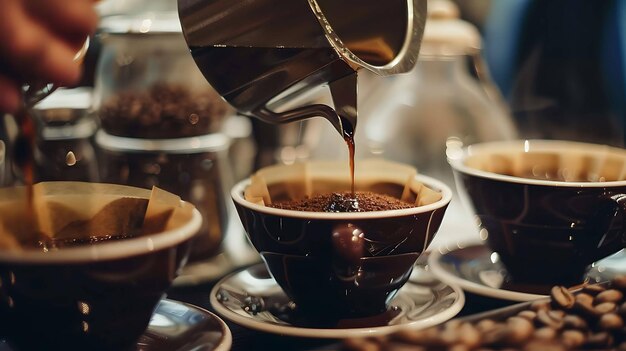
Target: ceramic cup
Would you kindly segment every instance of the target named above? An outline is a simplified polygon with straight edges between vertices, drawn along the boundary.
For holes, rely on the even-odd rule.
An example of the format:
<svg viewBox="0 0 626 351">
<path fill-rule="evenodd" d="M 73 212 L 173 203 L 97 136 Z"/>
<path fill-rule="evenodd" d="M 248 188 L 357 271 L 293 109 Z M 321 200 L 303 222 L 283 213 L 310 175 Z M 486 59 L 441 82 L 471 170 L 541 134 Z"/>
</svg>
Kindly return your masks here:
<svg viewBox="0 0 626 351">
<path fill-rule="evenodd" d="M 411 180 L 424 185 L 441 194 L 435 202 L 414 208 L 371 212 L 341 213 L 309 212 L 279 209 L 256 204 L 245 199 L 244 192 L 250 183 L 250 179 L 238 183 L 233 189 L 231 194 L 242 222 L 250 240 L 265 262 L 271 274 L 289 297 L 296 303 L 297 309 L 315 320 L 375 315 L 386 310 L 391 300 L 407 280 L 417 259 L 431 241 L 438 230 L 451 197 L 451 190 L 443 183 L 424 175 L 413 175 Z M 333 187 L 314 176 L 308 176 L 314 191 L 326 192 Z M 280 183 L 267 183 L 270 192 L 281 193 L 284 189 Z M 287 175 L 292 173 L 288 165 L 277 169 L 277 174 Z M 318 170 L 324 169 L 325 164 L 318 164 L 310 168 Z M 347 180 L 341 187 L 345 190 L 350 188 Z M 362 178 L 357 173 L 357 181 Z M 401 183 L 397 188 L 402 191 Z"/>
<path fill-rule="evenodd" d="M 89 243 L 56 249 L 26 246 L 16 247 L 15 242 L 4 229 L 8 227 L 16 228 L 32 224 L 24 221 L 26 191 L 22 188 L 0 188 L 0 220 L 4 227 L 0 234 L 0 338 L 8 341 L 15 350 L 130 350 L 147 326 L 155 307 L 185 261 L 189 251 L 189 241 L 201 226 L 201 216 L 197 210 L 191 209 L 184 214 L 175 212 L 170 218 L 177 224 L 164 231 L 153 234 L 95 243 Z M 151 191 L 125 186 L 70 182 L 41 183 L 35 186 L 53 184 L 39 199 L 49 201 L 52 215 L 51 225 L 55 226 L 64 215 L 80 211 L 99 201 L 91 201 L 96 197 L 106 203 L 119 198 L 128 199 L 109 207 L 106 212 L 113 216 L 125 216 L 134 211 L 144 211 Z M 99 221 L 99 228 L 111 226 L 114 217 Z M 78 221 L 67 223 L 66 228 L 74 226 Z M 34 218 L 26 217 L 31 223 Z"/>
<path fill-rule="evenodd" d="M 580 283 L 590 264 L 623 248 L 626 241 L 625 215 L 626 205 L 626 150 L 601 145 L 564 141 L 521 140 L 478 144 L 462 148 L 448 148 L 448 155 L 460 196 L 477 217 L 481 235 L 498 255 L 515 283 L 570 285 Z"/>
</svg>

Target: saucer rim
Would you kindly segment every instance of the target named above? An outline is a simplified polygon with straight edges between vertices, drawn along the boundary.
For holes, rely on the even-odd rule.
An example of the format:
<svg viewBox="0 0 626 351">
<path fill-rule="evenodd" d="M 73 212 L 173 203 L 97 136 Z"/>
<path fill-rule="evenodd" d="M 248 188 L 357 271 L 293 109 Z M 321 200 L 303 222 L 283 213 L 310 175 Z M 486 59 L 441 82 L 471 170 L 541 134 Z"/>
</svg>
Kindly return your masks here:
<svg viewBox="0 0 626 351">
<path fill-rule="evenodd" d="M 233 338 L 232 333 L 225 321 L 216 314 L 202 307 L 189 303 L 181 301 L 168 299 L 166 300 L 177 302 L 211 316 L 215 320 L 217 321 L 220 326 L 222 330 L 222 337 L 221 341 L 214 349 L 209 351 L 230 351 L 232 347 Z"/>
<path fill-rule="evenodd" d="M 151 316 L 151 317 L 157 314 L 161 303 L 164 302 L 185 306 L 211 318 L 215 321 L 217 321 L 221 329 L 221 338 L 219 343 L 212 349 L 207 351 L 230 351 L 232 347 L 232 343 L 233 339 L 231 330 L 222 318 L 206 309 L 196 305 L 182 301 L 166 298 L 160 299 Z M 142 334 L 142 337 L 147 332 L 150 327 L 150 322 Z M 139 338 L 134 345 L 137 346 L 139 342 Z M 0 346 L 3 339 L 0 337 Z M 174 351 L 180 351 L 178 350 L 171 350 Z M 0 347 L 3 350 L 5 349 Z"/>
<path fill-rule="evenodd" d="M 432 274 L 447 284 L 457 285 L 466 291 L 479 295 L 501 300 L 520 302 L 524 302 L 531 301 L 547 297 L 547 295 L 527 293 L 491 287 L 473 282 L 453 274 L 446 270 L 440 263 L 443 256 L 457 250 L 462 250 L 476 246 L 485 246 L 481 244 L 470 243 L 462 247 L 452 250 L 444 249 L 444 253 L 441 249 L 432 250 L 428 258 L 428 265 Z"/>
<path fill-rule="evenodd" d="M 317 339 L 341 339 L 349 337 L 360 337 L 377 336 L 386 335 L 404 329 L 418 330 L 423 329 L 443 323 L 453 318 L 461 311 L 465 304 L 465 295 L 462 289 L 458 285 L 442 282 L 453 290 L 457 297 L 451 306 L 439 313 L 420 320 L 394 325 L 360 328 L 315 328 L 299 327 L 291 325 L 279 325 L 268 322 L 260 321 L 252 317 L 248 317 L 240 315 L 225 306 L 217 300 L 216 296 L 220 287 L 235 275 L 241 272 L 261 265 L 265 266 L 264 262 L 242 268 L 243 269 L 231 273 L 219 280 L 212 289 L 210 293 L 210 303 L 213 308 L 219 315 L 228 320 L 241 326 L 259 331 L 275 334 L 296 337 L 303 337 Z M 437 276 L 436 279 L 440 280 Z"/>
<path fill-rule="evenodd" d="M 231 330 L 222 318 L 216 314 L 204 308 L 194 304 L 174 299 L 165 298 L 160 301 L 166 301 L 174 303 L 181 304 L 209 316 L 213 319 L 217 321 L 221 328 L 222 332 L 222 337 L 219 344 L 217 344 L 215 348 L 208 351 L 231 351 L 233 339 Z M 156 313 L 156 308 L 153 314 Z"/>
</svg>

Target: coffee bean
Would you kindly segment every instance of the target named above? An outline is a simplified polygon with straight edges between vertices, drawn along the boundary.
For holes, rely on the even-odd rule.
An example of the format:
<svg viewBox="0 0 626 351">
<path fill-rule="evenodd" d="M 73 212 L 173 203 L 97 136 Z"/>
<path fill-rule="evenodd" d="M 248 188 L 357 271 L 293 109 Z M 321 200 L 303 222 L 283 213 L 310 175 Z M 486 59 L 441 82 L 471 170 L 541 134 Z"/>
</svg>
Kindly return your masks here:
<svg viewBox="0 0 626 351">
<path fill-rule="evenodd" d="M 435 327 L 417 331 L 405 330 L 400 331 L 394 334 L 393 337 L 398 340 L 408 343 L 416 345 L 420 345 L 428 347 L 434 347 L 449 346 L 439 337 L 440 331 Z"/>
<path fill-rule="evenodd" d="M 369 340 L 380 344 L 384 344 L 388 342 L 389 338 L 389 336 L 387 335 L 381 335 L 377 336 L 369 337 Z"/>
<path fill-rule="evenodd" d="M 518 313 L 518 316 L 526 319 L 530 321 L 534 321 L 536 317 L 537 313 L 531 310 L 525 310 Z"/>
<path fill-rule="evenodd" d="M 585 319 L 581 318 L 580 316 L 574 315 L 568 315 L 563 318 L 564 328 L 569 329 L 575 329 L 584 330 L 588 328 L 588 324 Z"/>
<path fill-rule="evenodd" d="M 550 301 L 544 300 L 540 300 L 532 302 L 530 307 L 533 311 L 537 312 L 541 310 L 549 310 L 550 308 Z"/>
<path fill-rule="evenodd" d="M 557 330 L 562 328 L 563 324 L 563 317 L 555 313 L 556 311 L 539 310 L 537 313 L 537 317 L 536 321 L 538 322 L 540 326 L 546 326 Z"/>
<path fill-rule="evenodd" d="M 450 320 L 444 324 L 444 328 L 447 329 L 456 329 L 460 327 L 463 323 L 462 321 L 458 320 Z"/>
<path fill-rule="evenodd" d="M 388 350 L 399 351 L 427 351 L 429 350 L 425 347 L 419 346 L 411 344 L 407 344 L 399 342 L 394 341 L 390 341 L 382 348 L 386 351 Z M 354 351 L 352 350 L 344 350 L 347 351 Z"/>
<path fill-rule="evenodd" d="M 603 330 L 616 330 L 620 329 L 624 326 L 624 322 L 621 317 L 616 314 L 612 313 L 608 313 L 610 314 L 605 314 L 601 316 L 599 321 L 598 323 L 599 327 Z"/>
<path fill-rule="evenodd" d="M 442 331 L 439 333 L 439 337 L 443 343 L 443 344 L 448 345 L 453 345 L 458 343 L 459 341 L 459 333 L 456 327 L 452 328 L 447 328 Z"/>
<path fill-rule="evenodd" d="M 539 340 L 533 340 L 528 343 L 524 346 L 523 351 L 539 351 L 537 350 L 546 351 L 565 351 L 567 350 L 565 346 L 559 343 L 553 341 Z"/>
<path fill-rule="evenodd" d="M 494 321 L 490 319 L 485 319 L 480 321 L 476 324 L 476 328 L 481 332 L 485 332 L 491 329 L 496 325 L 495 321 Z"/>
<path fill-rule="evenodd" d="M 508 338 L 510 333 L 509 328 L 501 324 L 497 324 L 492 328 L 483 333 L 483 345 L 498 345 L 504 343 Z"/>
<path fill-rule="evenodd" d="M 590 348 L 605 348 L 611 346 L 613 342 L 613 338 L 610 333 L 604 332 L 598 332 L 600 333 L 591 334 L 587 339 L 584 344 L 585 347 Z"/>
<path fill-rule="evenodd" d="M 591 295 L 584 293 L 580 293 L 575 296 L 575 302 L 580 304 L 589 305 L 593 305 L 594 299 L 595 298 Z"/>
<path fill-rule="evenodd" d="M 544 340 L 550 340 L 555 338 L 557 333 L 555 329 L 548 327 L 543 327 L 536 330 L 533 335 L 534 338 Z"/>
<path fill-rule="evenodd" d="M 623 292 L 626 292 L 626 275 L 621 275 L 614 277 L 611 282 L 611 287 L 619 290 Z"/>
<path fill-rule="evenodd" d="M 597 317 L 597 312 L 593 305 L 593 299 L 590 295 L 584 294 L 577 294 L 576 297 L 576 301 L 574 305 L 573 310 L 581 315 L 586 318 L 590 318 L 592 319 Z"/>
<path fill-rule="evenodd" d="M 566 313 L 564 311 L 560 310 L 551 310 L 547 312 L 555 319 L 557 319 L 562 320 L 566 315 Z"/>
<path fill-rule="evenodd" d="M 563 332 L 561 337 L 563 344 L 570 348 L 576 348 L 582 346 L 585 342 L 586 337 L 584 333 L 578 330 L 567 330 Z"/>
<path fill-rule="evenodd" d="M 610 289 L 600 293 L 595 297 L 594 301 L 597 305 L 598 304 L 606 302 L 610 302 L 617 303 L 621 301 L 623 297 L 623 293 L 621 291 L 614 289 Z"/>
<path fill-rule="evenodd" d="M 507 319 L 507 325 L 509 329 L 509 334 L 507 338 L 507 344 L 519 344 L 527 340 L 531 336 L 534 331 L 534 328 L 531 322 L 524 318 L 520 317 L 511 317 Z"/>
<path fill-rule="evenodd" d="M 596 305 L 594 308 L 599 315 L 615 312 L 615 311 L 617 307 L 615 303 L 611 302 L 606 302 Z"/>
<path fill-rule="evenodd" d="M 550 297 L 552 302 L 555 307 L 565 309 L 569 309 L 573 307 L 575 302 L 575 298 L 573 294 L 566 288 L 562 286 L 556 286 L 551 289 Z"/>
<path fill-rule="evenodd" d="M 601 285 L 596 284 L 593 284 L 589 285 L 585 285 L 582 290 L 583 293 L 586 293 L 590 295 L 595 296 L 600 293 L 606 290 L 606 288 Z"/>
<path fill-rule="evenodd" d="M 470 323 L 463 323 L 458 329 L 458 341 L 472 349 L 480 345 L 481 341 L 481 335 L 477 328 Z"/>
<path fill-rule="evenodd" d="M 346 350 L 353 351 L 379 351 L 382 349 L 380 344 L 365 338 L 351 338 L 345 340 L 343 344 Z"/>
</svg>

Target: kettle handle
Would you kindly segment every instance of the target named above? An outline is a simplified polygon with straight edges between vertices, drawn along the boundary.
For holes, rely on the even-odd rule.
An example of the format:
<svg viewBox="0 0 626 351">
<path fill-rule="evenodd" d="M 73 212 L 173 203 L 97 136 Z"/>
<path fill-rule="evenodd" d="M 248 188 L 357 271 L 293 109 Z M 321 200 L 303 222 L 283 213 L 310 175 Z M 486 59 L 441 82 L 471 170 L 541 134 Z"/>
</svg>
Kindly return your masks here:
<svg viewBox="0 0 626 351">
<path fill-rule="evenodd" d="M 593 228 L 598 228 L 601 234 L 600 240 L 594 239 L 598 241 L 597 245 L 590 255 L 586 259 L 588 264 L 597 261 L 617 252 L 626 247 L 626 223 L 622 223 L 622 229 L 619 231 L 611 232 L 611 227 L 614 217 L 621 213 L 624 216 L 626 216 L 626 194 L 618 194 L 614 195 L 610 195 L 605 198 L 607 202 L 599 208 L 593 220 Z"/>
</svg>

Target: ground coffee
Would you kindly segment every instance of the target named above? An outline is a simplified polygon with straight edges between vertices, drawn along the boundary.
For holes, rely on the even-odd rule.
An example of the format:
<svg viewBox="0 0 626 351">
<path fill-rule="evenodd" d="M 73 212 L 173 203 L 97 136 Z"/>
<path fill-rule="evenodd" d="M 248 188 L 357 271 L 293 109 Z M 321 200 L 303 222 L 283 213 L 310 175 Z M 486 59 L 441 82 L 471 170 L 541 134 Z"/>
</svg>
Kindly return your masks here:
<svg viewBox="0 0 626 351">
<path fill-rule="evenodd" d="M 357 191 L 354 198 L 350 192 L 334 193 L 316 195 L 312 197 L 303 199 L 287 201 L 281 201 L 273 203 L 268 206 L 276 208 L 290 210 L 314 212 L 361 212 L 380 211 L 404 209 L 415 207 L 412 203 L 405 202 L 389 195 L 376 193 L 367 191 Z"/>
</svg>

